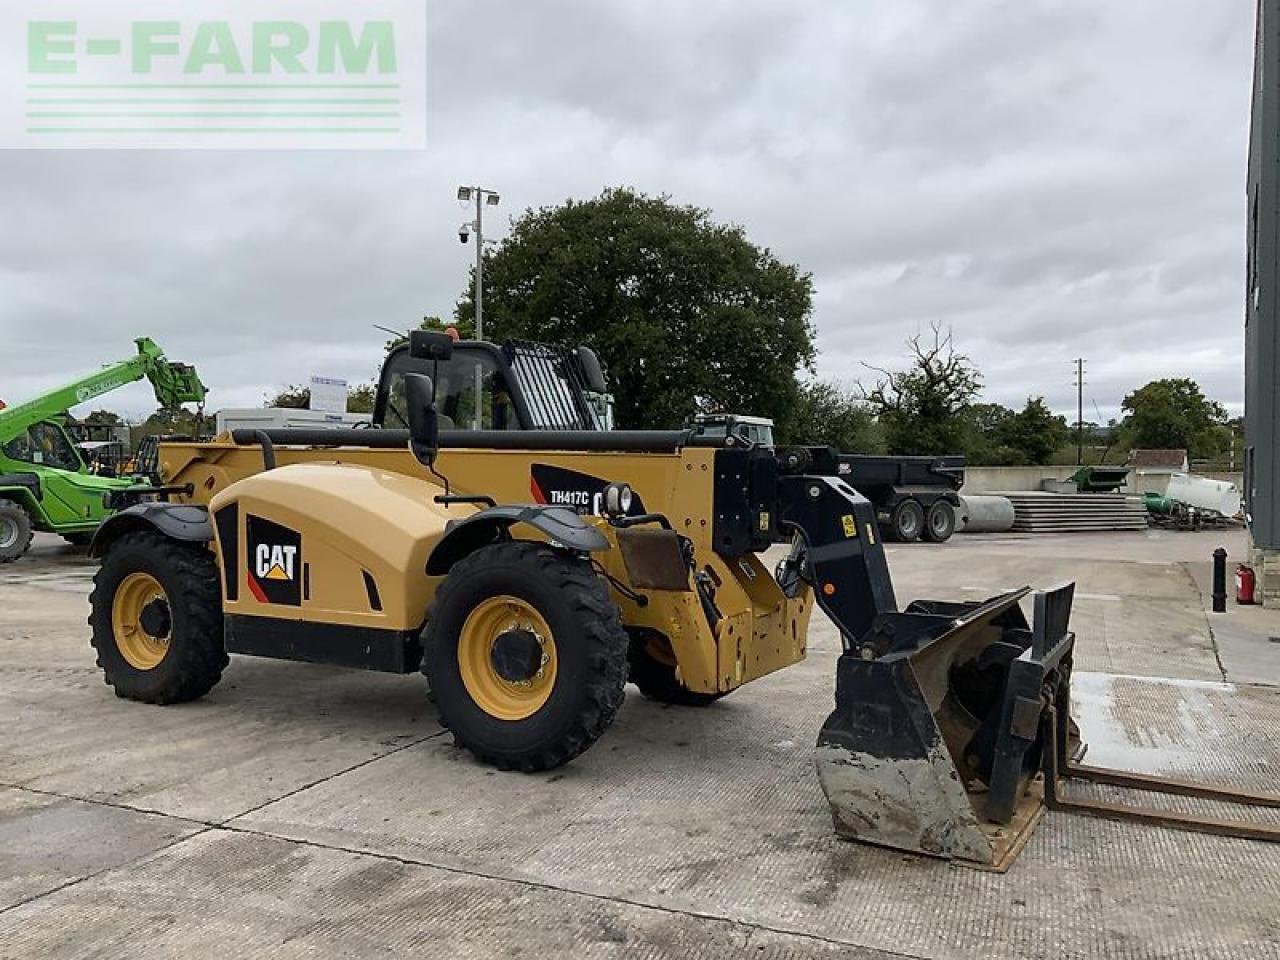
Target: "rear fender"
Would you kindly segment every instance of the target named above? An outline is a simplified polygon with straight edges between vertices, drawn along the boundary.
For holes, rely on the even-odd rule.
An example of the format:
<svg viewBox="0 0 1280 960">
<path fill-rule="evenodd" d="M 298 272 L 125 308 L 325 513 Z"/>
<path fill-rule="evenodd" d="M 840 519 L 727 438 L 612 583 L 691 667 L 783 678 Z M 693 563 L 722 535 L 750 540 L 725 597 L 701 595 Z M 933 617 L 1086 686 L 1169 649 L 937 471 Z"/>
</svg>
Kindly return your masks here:
<svg viewBox="0 0 1280 960">
<path fill-rule="evenodd" d="M 609 541 L 600 531 L 586 522 L 579 514 L 565 507 L 536 505 L 504 505 L 483 510 L 462 521 L 454 522 L 429 555 L 426 570 L 428 575 L 441 576 L 447 573 L 457 561 L 486 545 L 511 537 L 511 528 L 519 524 L 529 527 L 546 537 L 552 546 L 578 553 L 598 552 L 609 549 Z"/>
<path fill-rule="evenodd" d="M 213 529 L 206 507 L 164 502 L 148 502 L 135 505 L 112 515 L 98 527 L 89 549 L 89 556 L 96 558 L 101 557 L 115 540 L 124 534 L 136 530 L 153 530 L 171 539 L 194 543 L 210 543 L 213 538 Z"/>
</svg>

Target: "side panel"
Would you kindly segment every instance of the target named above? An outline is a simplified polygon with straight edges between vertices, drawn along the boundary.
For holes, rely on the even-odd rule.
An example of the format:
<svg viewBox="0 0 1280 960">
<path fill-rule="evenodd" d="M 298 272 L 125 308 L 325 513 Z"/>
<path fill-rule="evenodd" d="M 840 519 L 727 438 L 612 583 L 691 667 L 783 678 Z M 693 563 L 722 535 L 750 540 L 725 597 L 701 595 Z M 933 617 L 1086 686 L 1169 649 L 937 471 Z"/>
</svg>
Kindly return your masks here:
<svg viewBox="0 0 1280 960">
<path fill-rule="evenodd" d="M 402 474 L 331 462 L 287 466 L 250 476 L 214 497 L 211 502 L 220 555 L 224 563 L 224 605 L 228 615 L 392 631 L 419 631 L 438 579 L 425 575 L 427 556 L 450 520 L 468 516 L 476 509 L 468 505 L 440 506 L 432 502 L 440 487 Z"/>
</svg>

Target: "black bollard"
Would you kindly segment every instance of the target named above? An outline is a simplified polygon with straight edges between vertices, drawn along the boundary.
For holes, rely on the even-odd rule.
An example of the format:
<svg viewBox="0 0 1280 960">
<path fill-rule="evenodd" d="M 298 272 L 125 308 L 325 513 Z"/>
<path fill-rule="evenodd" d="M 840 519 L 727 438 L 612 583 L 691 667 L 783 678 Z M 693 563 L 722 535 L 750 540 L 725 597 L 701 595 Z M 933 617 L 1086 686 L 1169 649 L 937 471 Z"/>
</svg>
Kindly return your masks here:
<svg viewBox="0 0 1280 960">
<path fill-rule="evenodd" d="M 1218 547 L 1213 554 L 1212 610 L 1216 613 L 1222 613 L 1226 611 L 1226 566 L 1227 552 L 1224 548 Z"/>
</svg>

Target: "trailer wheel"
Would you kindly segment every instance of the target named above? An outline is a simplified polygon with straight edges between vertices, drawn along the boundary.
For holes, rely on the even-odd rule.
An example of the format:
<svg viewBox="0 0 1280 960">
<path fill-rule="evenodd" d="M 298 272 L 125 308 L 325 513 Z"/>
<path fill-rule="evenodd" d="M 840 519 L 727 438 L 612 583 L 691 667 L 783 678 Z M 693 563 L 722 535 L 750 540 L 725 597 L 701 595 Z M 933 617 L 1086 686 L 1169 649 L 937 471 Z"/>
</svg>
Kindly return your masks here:
<svg viewBox="0 0 1280 960">
<path fill-rule="evenodd" d="M 927 512 L 923 535 L 926 540 L 933 543 L 941 543 L 946 541 L 953 535 L 956 525 L 956 515 L 953 507 L 948 501 L 940 499 L 931 504 Z"/>
<path fill-rule="evenodd" d="M 216 685 L 229 661 L 224 648 L 218 572 L 212 554 L 202 546 L 177 542 L 151 530 L 127 532 L 111 544 L 95 577 L 91 603 L 92 643 L 105 681 L 119 697 L 157 704 L 169 704 L 197 699 Z"/>
<path fill-rule="evenodd" d="M 645 697 L 654 701 L 682 706 L 701 707 L 709 705 L 727 694 L 722 692 L 708 693 L 689 690 L 677 676 L 677 663 L 668 640 L 656 631 L 637 629 L 631 631 L 629 653 L 630 679 Z"/>
<path fill-rule="evenodd" d="M 890 521 L 890 531 L 893 539 L 898 542 L 915 542 L 921 537 L 925 523 L 925 510 L 916 499 L 904 499 L 893 510 Z"/>
<path fill-rule="evenodd" d="M 437 593 L 427 617 L 423 665 L 443 723 L 458 742 L 482 761 L 498 767 L 532 772 L 560 766 L 589 748 L 611 723 L 623 701 L 627 674 L 627 637 L 615 604 L 587 561 L 552 550 L 542 543 L 514 541 L 484 547 L 456 563 Z"/>
<path fill-rule="evenodd" d="M 23 556 L 29 547 L 33 536 L 31 517 L 21 504 L 6 500 L 0 500 L 0 564 L 12 562 Z"/>
</svg>

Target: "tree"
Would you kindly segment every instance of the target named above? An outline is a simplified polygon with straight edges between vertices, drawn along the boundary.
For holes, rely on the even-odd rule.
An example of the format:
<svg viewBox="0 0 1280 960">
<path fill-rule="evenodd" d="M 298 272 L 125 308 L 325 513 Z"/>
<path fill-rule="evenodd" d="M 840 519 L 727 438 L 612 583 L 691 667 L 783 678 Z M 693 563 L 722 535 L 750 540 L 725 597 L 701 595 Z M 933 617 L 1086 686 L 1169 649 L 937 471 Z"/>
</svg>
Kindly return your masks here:
<svg viewBox="0 0 1280 960">
<path fill-rule="evenodd" d="M 376 385 L 371 383 L 357 385 L 349 389 L 347 405 L 348 413 L 372 414 L 376 397 Z"/>
<path fill-rule="evenodd" d="M 207 433 L 213 428 L 213 420 L 209 417 L 200 418 L 192 411 L 184 407 L 176 409 L 159 408 L 140 425 L 130 429 L 131 443 L 135 448 L 142 438 L 150 435 L 200 437 L 203 433 Z"/>
<path fill-rule="evenodd" d="M 935 455 L 963 451 L 966 437 L 965 413 L 981 388 L 982 377 L 968 356 L 954 351 L 951 332 L 942 333 L 940 324 L 931 326 L 932 337 L 927 340 L 919 333 L 907 340 L 911 363 L 907 370 L 893 371 L 869 367 L 882 376 L 871 388 L 862 387 L 863 395 L 876 412 L 884 430 L 888 452 L 901 455 Z"/>
<path fill-rule="evenodd" d="M 797 401 L 786 420 L 777 423 L 775 439 L 779 445 L 826 445 L 845 452 L 862 453 L 878 453 L 883 444 L 871 407 L 834 382 L 814 380 L 799 384 Z"/>
<path fill-rule="evenodd" d="M 264 407 L 271 408 L 303 409 L 309 408 L 310 400 L 310 388 L 299 385 L 288 385 L 278 392 L 274 396 L 268 395 L 264 398 Z"/>
<path fill-rule="evenodd" d="M 619 187 L 595 198 L 527 211 L 514 221 L 508 239 L 484 257 L 485 333 L 493 339 L 525 338 L 593 348 L 608 368 L 619 422 L 631 428 L 677 427 L 696 412 L 725 411 L 787 419 L 798 397 L 796 372 L 813 364 L 812 277 L 749 241 L 741 227 L 715 223 L 708 211 Z M 475 312 L 470 284 L 456 307 L 459 324 L 472 324 Z"/>
<path fill-rule="evenodd" d="M 87 425 L 98 426 L 117 426 L 123 424 L 122 418 L 115 412 L 103 409 L 99 409 L 90 412 L 81 422 Z"/>
<path fill-rule="evenodd" d="M 976 465 L 1007 465 L 1016 461 L 1016 454 L 1003 445 L 1002 434 L 1006 423 L 1015 415 L 1015 411 L 998 403 L 973 403 L 962 412 L 965 438 L 961 448 L 969 463 Z"/>
<path fill-rule="evenodd" d="M 1188 448 L 1192 457 L 1203 458 L 1212 457 L 1227 447 L 1230 441 L 1230 430 L 1225 409 L 1220 403 L 1207 399 L 1196 382 L 1188 378 L 1172 378 L 1153 381 L 1123 398 L 1122 410 L 1126 415 L 1123 424 L 1133 446 L 1139 448 L 1172 449 Z"/>
<path fill-rule="evenodd" d="M 996 435 L 1002 446 L 1016 455 L 1019 463 L 1037 465 L 1048 464 L 1059 447 L 1066 443 L 1068 436 L 1068 428 L 1065 418 L 1053 414 L 1045 404 L 1043 397 L 1029 397 L 1024 408 L 1004 419 L 997 429 Z"/>
</svg>

